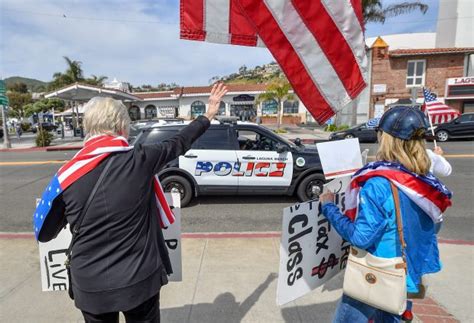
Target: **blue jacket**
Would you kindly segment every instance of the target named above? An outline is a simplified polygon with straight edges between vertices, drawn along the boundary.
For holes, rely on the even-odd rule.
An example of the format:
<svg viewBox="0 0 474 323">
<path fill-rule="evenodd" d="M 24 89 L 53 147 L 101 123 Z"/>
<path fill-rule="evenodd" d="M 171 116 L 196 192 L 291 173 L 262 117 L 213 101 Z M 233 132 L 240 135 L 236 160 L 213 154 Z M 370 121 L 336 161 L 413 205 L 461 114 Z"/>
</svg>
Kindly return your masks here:
<svg viewBox="0 0 474 323">
<path fill-rule="evenodd" d="M 396 218 L 394 201 L 390 184 L 388 180 L 382 177 L 373 177 L 366 181 L 359 194 L 359 207 L 358 214 L 354 222 L 340 212 L 337 206 L 332 203 L 324 203 L 321 210 L 339 234 L 353 245 L 359 248 L 364 249 L 376 256 L 386 258 L 401 256 L 401 248 L 397 230 Z M 407 276 L 407 288 L 409 292 L 417 292 L 422 275 L 441 271 L 441 265 L 436 237 L 437 227 L 428 215 L 409 199 L 405 193 L 399 190 L 404 237 L 407 245 L 405 255 L 406 253 L 408 271 Z"/>
</svg>

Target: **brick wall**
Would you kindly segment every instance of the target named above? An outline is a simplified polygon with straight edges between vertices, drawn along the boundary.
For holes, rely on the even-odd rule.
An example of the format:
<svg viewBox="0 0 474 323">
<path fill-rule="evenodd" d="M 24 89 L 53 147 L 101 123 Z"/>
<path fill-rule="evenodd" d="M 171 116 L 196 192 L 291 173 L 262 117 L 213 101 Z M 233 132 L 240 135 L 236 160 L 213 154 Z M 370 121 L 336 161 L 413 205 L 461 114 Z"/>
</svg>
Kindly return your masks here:
<svg viewBox="0 0 474 323">
<path fill-rule="evenodd" d="M 387 48 L 374 48 L 372 71 L 372 84 L 387 84 L 387 92 L 383 95 L 371 95 L 371 103 L 383 102 L 387 99 L 411 98 L 411 94 L 410 89 L 406 87 L 407 65 L 409 60 L 418 60 L 422 59 L 426 60 L 425 71 L 425 86 L 429 88 L 436 93 L 439 97 L 443 97 L 445 93 L 445 84 L 447 78 L 462 77 L 464 68 L 464 54 L 429 55 L 421 56 L 421 55 L 401 57 L 393 57 L 389 56 Z"/>
</svg>

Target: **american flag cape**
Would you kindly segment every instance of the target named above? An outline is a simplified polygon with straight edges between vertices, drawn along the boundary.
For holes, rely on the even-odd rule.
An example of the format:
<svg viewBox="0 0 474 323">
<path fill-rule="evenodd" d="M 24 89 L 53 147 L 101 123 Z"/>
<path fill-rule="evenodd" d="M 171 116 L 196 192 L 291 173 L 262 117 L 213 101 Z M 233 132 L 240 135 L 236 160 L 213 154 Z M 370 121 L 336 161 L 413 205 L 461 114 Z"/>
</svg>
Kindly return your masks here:
<svg viewBox="0 0 474 323">
<path fill-rule="evenodd" d="M 308 110 L 321 125 L 357 97 L 367 85 L 367 70 L 368 62 L 365 47 L 361 0 L 180 0 L 180 35 L 182 39 L 248 46 L 266 46 L 285 73 L 295 92 Z"/>
<path fill-rule="evenodd" d="M 428 89 L 424 88 L 423 93 L 425 101 L 422 107 L 422 111 L 424 111 L 430 119 L 432 124 L 436 124 L 445 123 L 450 121 L 460 115 L 459 111 L 443 103 L 438 100 L 436 94 L 432 93 Z"/>
<path fill-rule="evenodd" d="M 402 164 L 383 161 L 375 161 L 367 164 L 353 175 L 351 182 L 346 191 L 346 210 L 345 215 L 354 220 L 357 214 L 358 196 L 360 189 L 367 180 L 373 177 L 383 177 L 391 181 L 428 215 L 436 223 L 442 222 L 443 217 L 443 213 L 451 204 L 452 192 L 440 181 L 432 174 L 422 175 L 416 174 L 406 169 Z"/>
<path fill-rule="evenodd" d="M 50 213 L 55 199 L 73 183 L 99 165 L 99 163 L 112 153 L 119 152 L 125 152 L 134 148 L 130 146 L 125 138 L 105 135 L 91 138 L 85 144 L 84 148 L 79 151 L 73 158 L 59 169 L 47 186 L 37 207 L 33 215 L 33 229 L 37 240 L 45 220 Z M 175 218 L 167 201 L 162 187 L 156 174 L 153 179 L 154 192 L 159 216 L 160 224 L 162 228 L 166 227 L 173 223 Z"/>
</svg>

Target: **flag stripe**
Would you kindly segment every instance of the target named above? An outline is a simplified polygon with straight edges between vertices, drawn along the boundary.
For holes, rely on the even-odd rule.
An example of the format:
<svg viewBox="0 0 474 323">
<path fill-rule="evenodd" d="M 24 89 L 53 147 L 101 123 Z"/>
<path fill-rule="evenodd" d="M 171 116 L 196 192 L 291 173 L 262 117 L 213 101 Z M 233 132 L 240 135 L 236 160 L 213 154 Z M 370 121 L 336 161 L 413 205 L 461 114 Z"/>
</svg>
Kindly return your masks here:
<svg viewBox="0 0 474 323">
<path fill-rule="evenodd" d="M 337 107 L 345 106 L 351 101 L 350 97 L 325 53 L 320 46 L 290 1 L 277 1 L 263 0 L 270 11 L 303 64 L 309 75 L 318 88 L 320 92 L 329 104 L 330 106 Z"/>
<path fill-rule="evenodd" d="M 206 34 L 205 40 L 209 42 L 222 43 L 229 43 L 230 38 L 229 31 L 229 16 L 230 14 L 229 1 L 215 0 L 205 0 L 204 22 Z"/>
<path fill-rule="evenodd" d="M 230 42 L 235 45 L 253 46 L 257 46 L 257 35 L 255 30 L 242 12 L 240 8 L 235 2 L 239 0 L 230 0 L 230 24 L 229 28 L 230 32 Z"/>
<path fill-rule="evenodd" d="M 204 30 L 204 0 L 180 0 L 180 37 L 185 39 L 189 39 L 202 41 L 206 39 L 206 34 Z"/>
<path fill-rule="evenodd" d="M 367 72 L 365 67 L 368 66 L 368 59 L 365 50 L 364 34 L 354 9 L 348 1 L 334 1 L 322 0 L 321 13 L 327 12 L 334 22 L 334 26 L 338 29 L 338 33 L 335 32 L 334 35 L 341 35 L 342 39 L 337 39 L 327 38 L 327 43 L 323 47 L 335 46 L 335 42 L 341 48 L 348 48 L 344 55 L 338 56 L 339 60 L 345 63 L 344 66 L 353 73 L 350 76 L 350 85 L 346 87 L 352 98 L 355 98 L 365 86 L 367 82 Z M 332 63 L 337 67 L 337 61 Z M 342 80 L 346 83 L 344 76 Z M 331 53 L 331 55 L 336 55 L 336 53 Z M 316 14 L 314 17 L 318 17 Z"/>
<path fill-rule="evenodd" d="M 251 0 L 240 0 L 239 5 L 248 15 L 258 33 L 287 76 L 294 89 L 299 89 L 298 94 L 299 97 L 318 122 L 323 123 L 335 113 L 321 95 L 319 90 L 312 81 L 303 65 L 286 37 L 282 32 L 274 18 L 263 2 L 261 1 L 256 2 Z"/>
<path fill-rule="evenodd" d="M 352 7 L 355 13 L 358 20 L 360 27 L 361 25 L 362 30 L 364 30 L 364 21 L 363 16 L 362 1 L 360 0 L 350 0 L 351 2 Z M 365 42 L 364 43 L 365 45 Z"/>
</svg>

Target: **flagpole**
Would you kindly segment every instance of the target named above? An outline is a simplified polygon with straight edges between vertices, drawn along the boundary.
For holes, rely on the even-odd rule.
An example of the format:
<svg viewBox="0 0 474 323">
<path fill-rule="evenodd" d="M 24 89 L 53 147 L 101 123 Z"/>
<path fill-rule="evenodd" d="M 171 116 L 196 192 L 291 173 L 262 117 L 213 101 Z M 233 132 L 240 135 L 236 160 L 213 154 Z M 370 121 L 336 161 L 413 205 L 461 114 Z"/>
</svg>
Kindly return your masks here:
<svg viewBox="0 0 474 323">
<path fill-rule="evenodd" d="M 431 131 L 434 138 L 435 136 L 434 130 L 433 126 L 431 116 L 429 112 L 429 110 L 426 104 L 426 99 L 424 93 L 424 87 L 423 89 L 423 94 L 425 109 L 428 116 L 428 118 L 430 125 Z M 435 148 L 437 148 L 437 144 L 436 139 L 433 139 Z"/>
</svg>

